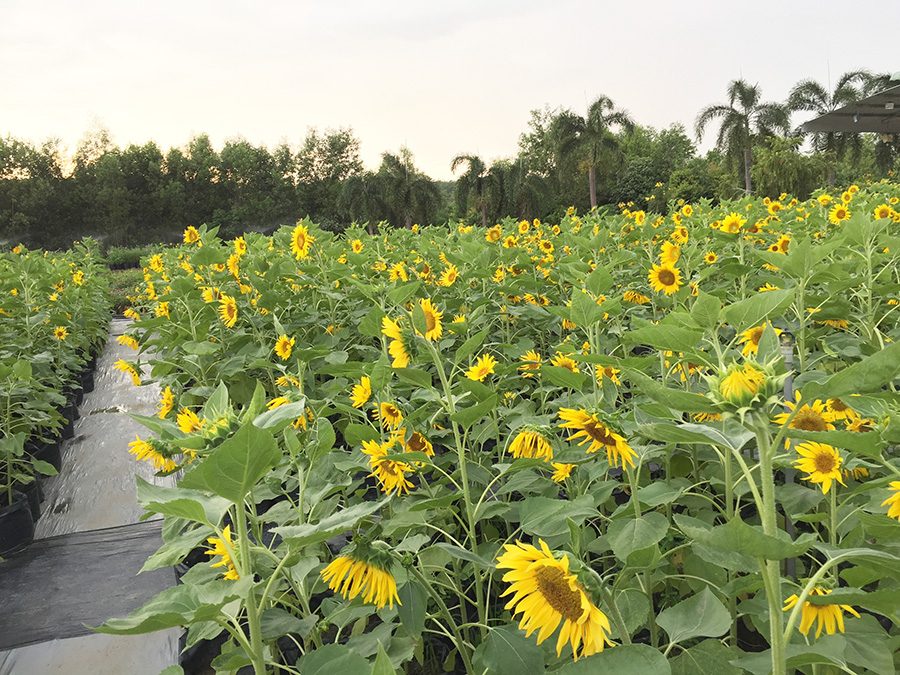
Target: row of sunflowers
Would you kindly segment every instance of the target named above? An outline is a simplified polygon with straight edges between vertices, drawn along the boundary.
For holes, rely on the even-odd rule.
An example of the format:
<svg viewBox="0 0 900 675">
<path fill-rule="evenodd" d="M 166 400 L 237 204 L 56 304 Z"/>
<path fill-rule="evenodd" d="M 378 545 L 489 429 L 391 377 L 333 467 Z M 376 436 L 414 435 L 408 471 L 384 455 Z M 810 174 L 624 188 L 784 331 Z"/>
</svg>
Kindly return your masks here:
<svg viewBox="0 0 900 675">
<path fill-rule="evenodd" d="M 811 672 L 822 664 L 859 672 L 895 673 L 900 542 L 900 467 L 892 445 L 900 439 L 896 381 L 900 373 L 898 185 L 882 184 L 812 198 L 678 204 L 656 219 L 625 204 L 615 214 L 568 214 L 558 223 L 504 221 L 490 228 L 421 226 L 371 235 L 358 228 L 336 236 L 304 221 L 268 236 L 252 233 L 226 243 L 205 227 L 186 229 L 183 245 L 150 256 L 131 310 L 135 328 L 121 340 L 135 349 L 135 359 L 118 364 L 141 386 L 140 366 L 147 362 L 162 391 L 158 415 L 140 419 L 154 435 L 135 439 L 130 450 L 165 472 L 185 471 L 177 489 L 138 484 L 142 506 L 166 517 L 165 543 L 145 568 L 168 566 L 203 551 L 182 582 L 133 614 L 104 624 L 107 633 L 139 633 L 179 625 L 188 627 L 187 645 L 228 634 L 214 668 L 297 673 L 585 673 L 620 668 L 629 673 L 760 673 Z"/>
<path fill-rule="evenodd" d="M 29 251 L 20 245 L 0 254 L 0 505 L 12 504 L 14 491 L 34 482 L 35 473 L 56 473 L 46 461 L 33 459 L 32 453 L 45 444 L 58 442 L 64 425 L 63 410 L 69 397 L 81 388 L 79 376 L 97 348 L 105 342 L 109 317 L 106 284 L 97 247 L 89 240 L 64 253 Z"/>
</svg>

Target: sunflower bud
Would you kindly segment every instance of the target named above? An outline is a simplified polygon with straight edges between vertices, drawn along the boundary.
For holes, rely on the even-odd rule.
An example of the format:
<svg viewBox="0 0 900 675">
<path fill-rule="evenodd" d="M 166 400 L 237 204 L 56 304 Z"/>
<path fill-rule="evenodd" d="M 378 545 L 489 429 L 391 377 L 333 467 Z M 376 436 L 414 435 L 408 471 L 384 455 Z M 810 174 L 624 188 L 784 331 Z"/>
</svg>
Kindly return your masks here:
<svg viewBox="0 0 900 675">
<path fill-rule="evenodd" d="M 788 373 L 776 375 L 774 363 L 760 364 L 746 358 L 742 363 L 733 363 L 726 367 L 720 368 L 718 372 L 706 377 L 710 390 L 707 396 L 715 401 L 719 408 L 725 411 L 745 411 L 752 407 L 761 407 L 777 401 L 773 397 L 778 397 Z"/>
</svg>

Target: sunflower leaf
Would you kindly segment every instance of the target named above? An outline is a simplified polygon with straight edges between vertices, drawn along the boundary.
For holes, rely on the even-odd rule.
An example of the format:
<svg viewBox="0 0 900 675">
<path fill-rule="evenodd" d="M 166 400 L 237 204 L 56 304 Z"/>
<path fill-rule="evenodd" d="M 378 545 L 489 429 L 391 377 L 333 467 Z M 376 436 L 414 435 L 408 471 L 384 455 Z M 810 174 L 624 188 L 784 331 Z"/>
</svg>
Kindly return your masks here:
<svg viewBox="0 0 900 675">
<path fill-rule="evenodd" d="M 725 308 L 722 313 L 724 321 L 733 326 L 735 330 L 741 332 L 761 324 L 765 320 L 779 316 L 789 307 L 794 298 L 794 288 L 784 290 L 776 290 L 758 294 L 732 304 Z"/>
<path fill-rule="evenodd" d="M 815 382 L 807 384 L 803 392 L 805 398 L 812 400 L 818 398 L 836 398 L 878 391 L 891 382 L 900 374 L 900 342 L 894 342 L 878 352 L 839 371 L 821 383 Z"/>
<path fill-rule="evenodd" d="M 697 637 L 720 637 L 728 631 L 731 625 L 731 617 L 727 609 L 707 586 L 701 592 L 671 607 L 664 609 L 657 617 L 657 623 L 668 633 L 670 640 L 674 643 Z"/>
<path fill-rule="evenodd" d="M 511 625 L 493 627 L 486 638 L 478 647 L 473 656 L 478 673 L 483 671 L 503 675 L 538 675 L 544 672 L 544 661 L 542 649 L 531 639 L 526 638 L 524 632 Z"/>
</svg>

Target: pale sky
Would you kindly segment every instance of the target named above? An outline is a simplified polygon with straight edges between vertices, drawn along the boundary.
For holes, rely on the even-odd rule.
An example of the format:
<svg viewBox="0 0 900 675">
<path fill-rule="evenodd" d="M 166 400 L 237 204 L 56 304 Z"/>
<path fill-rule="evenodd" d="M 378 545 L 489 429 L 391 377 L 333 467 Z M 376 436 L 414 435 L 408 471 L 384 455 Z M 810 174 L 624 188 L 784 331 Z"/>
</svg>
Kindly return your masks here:
<svg viewBox="0 0 900 675">
<path fill-rule="evenodd" d="M 810 77 L 828 85 L 849 69 L 865 68 L 883 73 L 900 70 L 891 27 L 898 7 L 895 0 L 850 4 L 834 0 L 729 2 L 722 0 L 604 2 L 600 0 L 456 0 L 452 1 L 362 0 L 305 1 L 161 0 L 138 3 L 125 0 L 0 0 L 0 134 L 38 142 L 58 136 L 73 152 L 79 138 L 97 121 L 108 128 L 119 147 L 154 140 L 164 149 L 185 145 L 193 134 L 208 132 L 216 148 L 237 135 L 271 148 L 283 140 L 299 146 L 309 128 L 353 127 L 367 168 L 377 169 L 381 153 L 409 146 L 420 169 L 437 179 L 451 179 L 450 163 L 455 154 L 477 153 L 487 161 L 515 155 L 531 109 L 564 106 L 584 114 L 588 103 L 602 93 L 630 112 L 637 123 L 661 128 L 681 121 L 693 137 L 693 120 L 704 105 L 725 101 L 728 81 L 742 77 L 761 86 L 764 101 L 783 100 L 794 83 Z M 708 149 L 718 127 L 711 126 L 701 147 Z"/>
</svg>

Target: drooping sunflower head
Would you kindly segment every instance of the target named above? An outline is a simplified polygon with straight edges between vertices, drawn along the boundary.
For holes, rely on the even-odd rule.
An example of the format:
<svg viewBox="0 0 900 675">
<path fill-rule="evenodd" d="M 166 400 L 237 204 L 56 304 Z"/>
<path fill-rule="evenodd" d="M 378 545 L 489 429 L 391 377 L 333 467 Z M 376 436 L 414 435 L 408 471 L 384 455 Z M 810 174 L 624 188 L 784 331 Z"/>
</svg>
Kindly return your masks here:
<svg viewBox="0 0 900 675">
<path fill-rule="evenodd" d="M 223 293 L 219 303 L 219 315 L 222 322 L 227 328 L 233 328 L 237 320 L 238 312 L 236 302 L 234 298 Z"/>
<path fill-rule="evenodd" d="M 546 462 L 550 461 L 553 457 L 553 449 L 551 443 L 545 430 L 538 427 L 526 426 L 521 429 L 511 442 L 508 448 L 508 452 L 512 454 L 515 458 L 537 458 L 542 459 Z"/>
<path fill-rule="evenodd" d="M 390 494 L 394 492 L 401 493 L 408 493 L 410 487 L 415 486 L 405 477 L 415 469 L 405 462 L 387 459 L 388 450 L 394 443 L 394 438 L 385 443 L 381 444 L 374 441 L 364 441 L 362 451 L 369 457 L 370 475 L 378 481 L 381 488 L 385 493 Z"/>
<path fill-rule="evenodd" d="M 820 636 L 824 627 L 828 635 L 834 635 L 837 629 L 844 634 L 843 610 L 859 619 L 859 613 L 850 606 L 842 604 L 816 604 L 806 601 L 801 608 L 801 619 L 798 629 L 804 636 L 808 635 L 813 623 L 818 622 L 815 638 Z M 786 599 L 783 611 L 792 610 L 800 599 L 795 593 Z M 810 595 L 823 596 L 831 594 L 831 590 L 820 587 L 816 587 L 811 590 Z"/>
<path fill-rule="evenodd" d="M 224 579 L 233 580 L 239 580 L 239 575 L 234 565 L 233 554 L 237 554 L 235 542 L 231 538 L 230 525 L 226 525 L 222 532 L 222 537 L 210 537 L 207 541 L 214 548 L 205 552 L 211 556 L 221 556 L 221 560 L 217 563 L 211 564 L 211 567 L 225 567 L 226 571 L 223 575 Z"/>
<path fill-rule="evenodd" d="M 157 415 L 159 419 L 165 419 L 174 407 L 175 398 L 174 394 L 168 385 L 163 391 L 159 402 Z"/>
<path fill-rule="evenodd" d="M 136 434 L 136 440 L 129 444 L 129 453 L 134 455 L 139 460 L 146 460 L 152 462 L 157 471 L 169 472 L 174 471 L 177 467 L 177 463 L 171 458 L 169 449 L 160 441 L 154 438 L 150 438 L 143 440 Z"/>
<path fill-rule="evenodd" d="M 657 292 L 663 292 L 666 296 L 671 295 L 677 291 L 683 284 L 681 277 L 680 272 L 677 268 L 667 265 L 654 265 L 648 274 L 648 278 L 652 289 Z"/>
<path fill-rule="evenodd" d="M 583 409 L 560 408 L 558 415 L 563 422 L 558 427 L 576 431 L 567 439 L 572 442 L 580 438 L 579 447 L 589 443 L 586 452 L 592 453 L 603 448 L 606 452 L 610 465 L 615 467 L 621 465 L 623 469 L 626 464 L 634 467 L 633 457 L 637 455 L 630 447 L 623 436 L 618 433 L 605 421 L 601 421 L 598 413 L 591 413 Z"/>
<path fill-rule="evenodd" d="M 581 373 L 577 362 L 573 359 L 558 351 L 550 360 L 550 365 L 565 368 L 575 373 Z"/>
<path fill-rule="evenodd" d="M 528 350 L 527 352 L 519 357 L 522 363 L 519 367 L 519 370 L 523 378 L 532 378 L 537 371 L 538 375 L 541 365 L 541 356 L 536 350 Z"/>
<path fill-rule="evenodd" d="M 793 462 L 798 469 L 810 474 L 802 478 L 813 483 L 821 484 L 823 488 L 823 494 L 827 494 L 834 479 L 843 485 L 841 468 L 842 460 L 836 449 L 829 445 L 812 441 L 807 441 L 796 446 L 796 451 L 801 457 Z"/>
<path fill-rule="evenodd" d="M 396 581 L 391 573 L 391 558 L 385 551 L 376 549 L 370 544 L 354 543 L 345 548 L 340 555 L 320 572 L 322 579 L 334 593 L 340 593 L 344 598 L 352 600 L 362 593 L 364 602 L 375 605 L 379 610 L 388 605 L 391 610 L 395 601 L 400 605 Z"/>
<path fill-rule="evenodd" d="M 397 368 L 404 368 L 408 366 L 411 360 L 410 346 L 411 342 L 412 334 L 405 320 L 401 317 L 396 320 L 392 320 L 387 317 L 383 317 L 382 322 L 382 333 L 392 340 L 388 346 L 388 352 L 393 359 L 392 367 Z"/>
<path fill-rule="evenodd" d="M 382 402 L 377 410 L 377 414 L 382 427 L 395 429 L 399 427 L 403 420 L 403 415 L 399 408 L 394 404 L 390 402 Z"/>
</svg>

